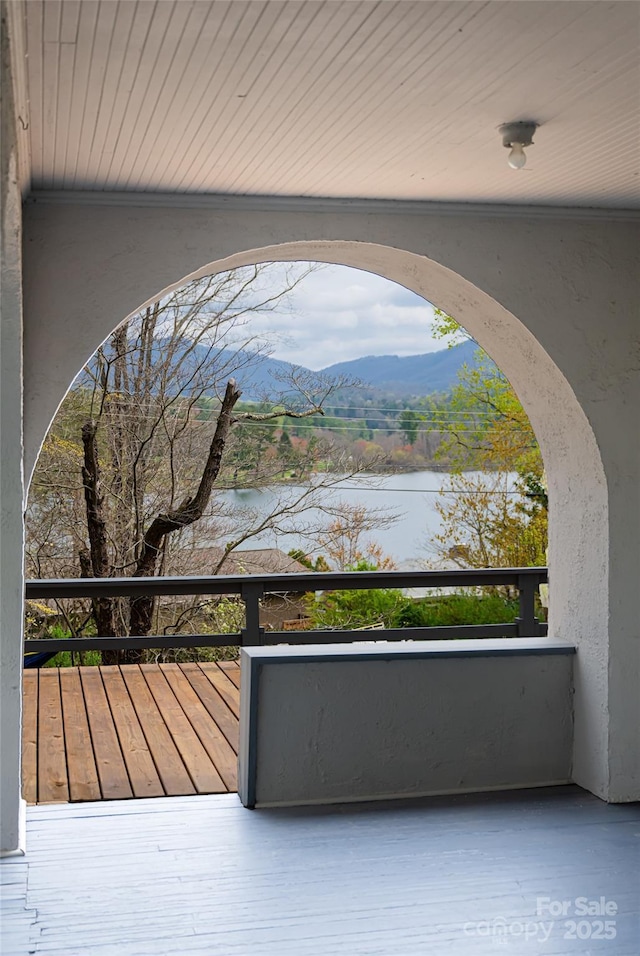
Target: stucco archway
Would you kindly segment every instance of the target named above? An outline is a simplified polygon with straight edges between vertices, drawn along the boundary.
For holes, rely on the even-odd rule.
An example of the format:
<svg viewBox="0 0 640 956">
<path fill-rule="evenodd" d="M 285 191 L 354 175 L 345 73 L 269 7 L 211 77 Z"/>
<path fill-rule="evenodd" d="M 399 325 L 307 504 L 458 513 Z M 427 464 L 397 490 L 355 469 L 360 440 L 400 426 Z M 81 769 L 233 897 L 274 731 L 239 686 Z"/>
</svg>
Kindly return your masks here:
<svg viewBox="0 0 640 956">
<path fill-rule="evenodd" d="M 581 650 L 576 677 L 576 736 L 573 777 L 603 797 L 609 794 L 607 723 L 592 720 L 593 700 L 602 694 L 601 673 L 606 657 L 602 635 L 607 633 L 607 601 L 603 599 L 603 582 L 607 581 L 607 549 L 593 555 L 592 540 L 608 541 L 608 500 L 605 474 L 594 432 L 568 381 L 535 336 L 516 316 L 476 284 L 437 260 L 383 244 L 347 241 L 308 240 L 280 243 L 254 248 L 206 262 L 193 272 L 171 274 L 164 263 L 164 285 L 143 301 L 127 299 L 127 316 L 189 279 L 253 263 L 282 260 L 308 260 L 336 263 L 367 270 L 402 284 L 457 317 L 508 376 L 526 408 L 540 442 L 547 467 L 551 512 L 550 564 L 552 583 L 550 632 L 580 644 Z M 76 371 L 113 328 L 113 307 L 104 303 L 84 332 L 67 343 L 64 358 L 67 366 Z M 136 288 L 149 288 L 157 269 L 156 261 L 147 274 L 138 272 Z"/>
<path fill-rule="evenodd" d="M 536 429 L 548 467 L 551 501 L 552 636 L 574 641 L 578 648 L 575 673 L 575 717 L 574 780 L 606 799 L 620 801 L 640 799 L 640 642 L 635 594 L 640 573 L 640 507 L 636 409 L 640 406 L 636 310 L 640 291 L 636 222 L 612 214 L 410 203 L 382 203 L 240 197 L 77 194 L 73 197 L 44 196 L 24 208 L 24 349 L 25 465 L 29 472 L 50 421 L 77 370 L 118 321 L 200 268 L 222 269 L 257 259 L 302 258 L 335 261 L 378 272 L 428 297 L 463 321 L 511 379 Z"/>
</svg>

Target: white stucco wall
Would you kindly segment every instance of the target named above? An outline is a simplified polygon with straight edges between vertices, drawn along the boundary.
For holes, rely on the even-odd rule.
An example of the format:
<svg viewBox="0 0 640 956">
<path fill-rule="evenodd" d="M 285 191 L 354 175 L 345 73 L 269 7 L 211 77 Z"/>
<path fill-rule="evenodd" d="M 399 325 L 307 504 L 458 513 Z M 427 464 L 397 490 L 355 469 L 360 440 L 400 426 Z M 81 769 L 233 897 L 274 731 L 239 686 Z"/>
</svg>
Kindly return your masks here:
<svg viewBox="0 0 640 956">
<path fill-rule="evenodd" d="M 269 259 L 313 259 L 357 266 L 395 280 L 433 301 L 461 321 L 507 374 L 524 404 L 541 443 L 549 478 L 551 509 L 551 635 L 577 644 L 573 779 L 607 800 L 640 799 L 639 629 L 635 597 L 640 568 L 637 542 L 640 532 L 640 457 L 636 419 L 640 398 L 638 223 L 621 216 L 615 221 L 558 211 L 457 209 L 425 205 L 220 200 L 192 197 L 179 206 L 160 197 L 83 196 L 76 202 L 43 196 L 25 209 L 25 432 L 27 469 L 31 469 L 47 427 L 73 376 L 113 327 L 147 301 L 191 275 Z"/>
<path fill-rule="evenodd" d="M 23 526 L 22 513 L 22 380 L 21 376 L 22 332 L 21 267 L 21 195 L 17 172 L 18 164 L 11 76 L 8 60 L 8 47 L 4 19 L 7 10 L 2 8 L 2 70 L 0 86 L 0 216 L 0 539 L 0 849 L 2 853 L 21 852 L 24 847 L 24 807 L 20 792 L 21 732 L 22 644 L 21 640 L 23 596 L 22 559 Z"/>
</svg>

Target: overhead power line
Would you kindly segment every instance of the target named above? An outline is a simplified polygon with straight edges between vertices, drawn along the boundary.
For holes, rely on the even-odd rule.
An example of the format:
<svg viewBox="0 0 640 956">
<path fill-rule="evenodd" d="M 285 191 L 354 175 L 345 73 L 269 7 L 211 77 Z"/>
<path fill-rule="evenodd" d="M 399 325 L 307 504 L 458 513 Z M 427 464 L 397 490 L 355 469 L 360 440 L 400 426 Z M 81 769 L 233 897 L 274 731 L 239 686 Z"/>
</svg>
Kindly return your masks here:
<svg viewBox="0 0 640 956">
<path fill-rule="evenodd" d="M 510 490 L 490 489 L 473 489 L 467 490 L 445 489 L 424 489 L 402 488 L 394 488 L 386 486 L 369 488 L 363 488 L 356 485 L 351 486 L 347 485 L 334 485 L 331 491 L 353 490 L 370 492 L 386 492 L 416 494 L 429 494 L 448 495 L 452 494 L 461 495 L 482 495 L 486 494 L 495 495 L 506 495 L 524 497 L 521 492 L 514 489 Z"/>
</svg>

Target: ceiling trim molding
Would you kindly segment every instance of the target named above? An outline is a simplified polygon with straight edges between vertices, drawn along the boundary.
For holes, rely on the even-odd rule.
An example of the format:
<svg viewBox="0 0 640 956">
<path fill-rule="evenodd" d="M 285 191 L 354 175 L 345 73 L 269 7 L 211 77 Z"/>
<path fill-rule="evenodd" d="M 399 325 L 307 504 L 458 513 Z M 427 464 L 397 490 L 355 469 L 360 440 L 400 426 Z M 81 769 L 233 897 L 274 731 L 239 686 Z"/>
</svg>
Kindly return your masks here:
<svg viewBox="0 0 640 956">
<path fill-rule="evenodd" d="M 31 192 L 27 200 L 30 204 L 90 205 L 150 208 L 180 208 L 243 212 L 266 212 L 280 213 L 299 212 L 414 215 L 423 215 L 513 218 L 627 221 L 640 221 L 640 209 L 501 204 L 462 203 L 396 200 L 357 199 L 216 194 L 158 193 L 144 192 L 39 190 Z"/>
</svg>

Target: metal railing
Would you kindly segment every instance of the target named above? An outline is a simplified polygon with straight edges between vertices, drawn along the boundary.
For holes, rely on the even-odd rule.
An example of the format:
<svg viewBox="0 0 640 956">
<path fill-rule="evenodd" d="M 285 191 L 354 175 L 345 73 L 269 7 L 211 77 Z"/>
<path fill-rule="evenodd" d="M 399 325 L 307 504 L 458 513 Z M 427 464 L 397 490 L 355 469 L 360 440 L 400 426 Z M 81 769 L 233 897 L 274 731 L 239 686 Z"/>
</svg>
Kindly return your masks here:
<svg viewBox="0 0 640 956">
<path fill-rule="evenodd" d="M 239 595 L 246 607 L 245 627 L 236 634 L 182 634 L 115 637 L 104 636 L 30 640 L 25 644 L 30 652 L 182 648 L 287 644 L 343 643 L 366 640 L 362 630 L 265 631 L 260 625 L 260 600 L 267 595 L 362 589 L 397 588 L 452 588 L 507 587 L 517 589 L 519 594 L 519 614 L 513 622 L 500 624 L 394 628 L 375 631 L 375 640 L 393 641 L 499 637 L 537 637 L 547 635 L 547 625 L 539 621 L 535 614 L 535 597 L 540 585 L 548 580 L 547 568 L 513 568 L 476 570 L 343 572 L 229 576 L 32 580 L 26 582 L 26 599 L 77 599 L 81 598 Z"/>
</svg>

